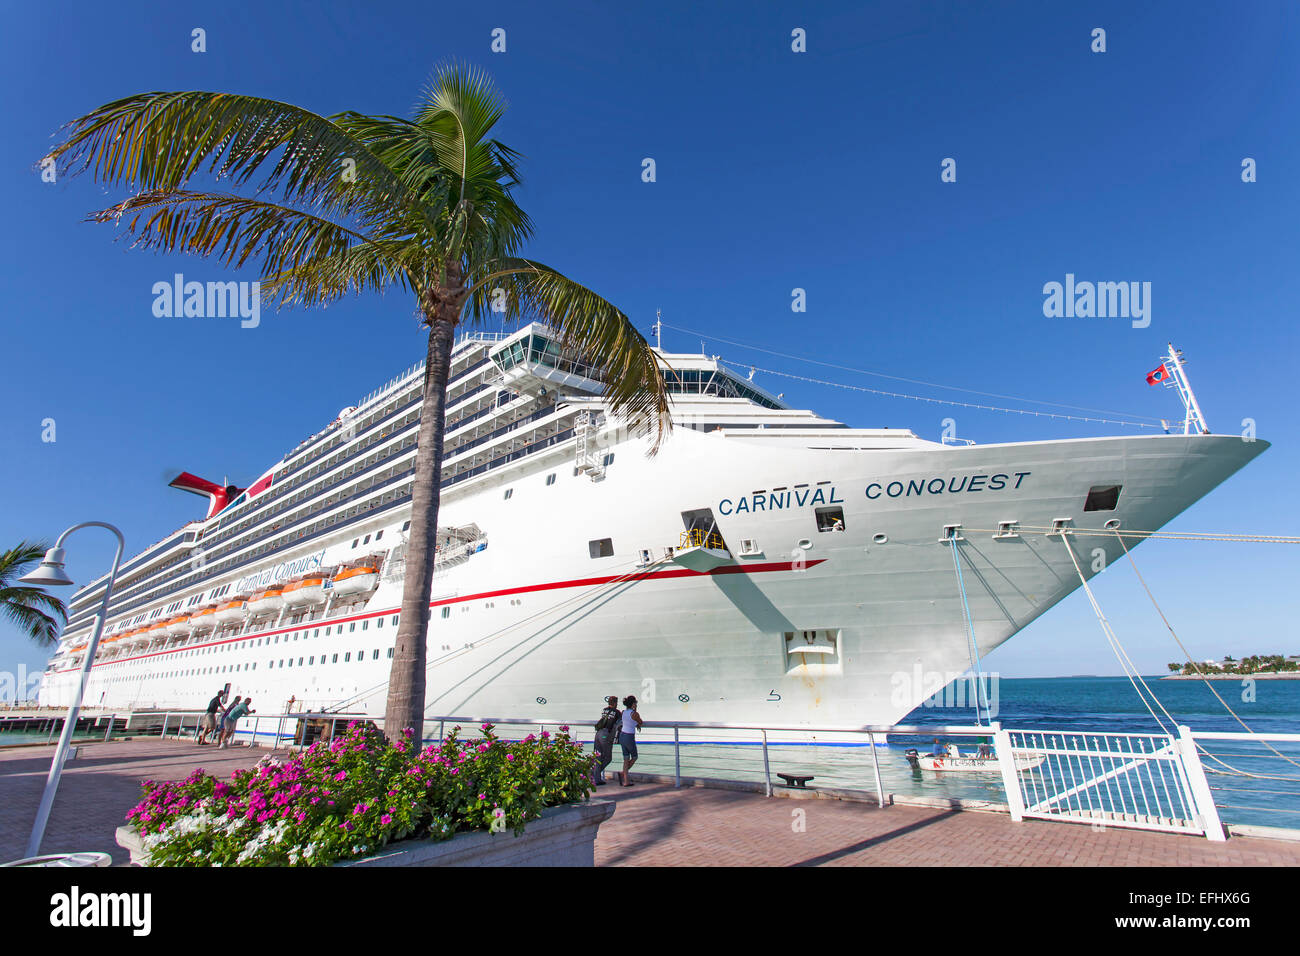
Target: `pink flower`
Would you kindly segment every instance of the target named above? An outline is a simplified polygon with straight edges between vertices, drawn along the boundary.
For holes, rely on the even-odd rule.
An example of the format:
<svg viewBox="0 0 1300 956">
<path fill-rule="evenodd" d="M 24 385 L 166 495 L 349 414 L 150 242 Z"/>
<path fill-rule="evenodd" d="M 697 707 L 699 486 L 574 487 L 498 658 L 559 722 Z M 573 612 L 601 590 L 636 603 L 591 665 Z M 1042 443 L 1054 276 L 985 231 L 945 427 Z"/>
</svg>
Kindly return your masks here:
<svg viewBox="0 0 1300 956">
<path fill-rule="evenodd" d="M 392 817 L 386 814 L 381 816 L 381 825 L 387 825 L 392 822 Z"/>
<path fill-rule="evenodd" d="M 507 759 L 508 761 L 512 761 L 516 758 L 514 754 L 507 754 L 506 760 Z"/>
<path fill-rule="evenodd" d="M 342 781 L 346 779 L 347 775 L 346 771 L 341 771 L 332 778 L 336 781 Z"/>
</svg>

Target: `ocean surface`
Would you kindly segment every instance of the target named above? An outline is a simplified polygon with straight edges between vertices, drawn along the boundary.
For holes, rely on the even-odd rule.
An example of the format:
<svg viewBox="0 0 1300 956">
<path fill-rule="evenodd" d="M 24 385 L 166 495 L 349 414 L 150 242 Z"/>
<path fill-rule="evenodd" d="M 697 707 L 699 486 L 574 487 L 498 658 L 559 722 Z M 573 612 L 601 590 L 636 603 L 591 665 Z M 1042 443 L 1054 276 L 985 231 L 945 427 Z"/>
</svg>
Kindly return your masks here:
<svg viewBox="0 0 1300 956">
<path fill-rule="evenodd" d="M 1127 679 L 1121 677 L 1000 679 L 990 695 L 994 719 L 1010 730 L 1073 731 L 1083 734 L 1161 732 Z M 1300 743 L 1272 743 L 1292 764 L 1256 744 L 1231 741 L 1202 741 L 1200 745 L 1223 762 L 1201 758 L 1223 822 L 1300 829 Z M 934 732 L 915 736 L 890 734 L 887 745 L 874 748 L 886 792 L 907 795 L 1006 802 L 999 774 L 939 774 L 911 769 L 903 754 L 910 746 L 928 752 Z M 777 773 L 812 775 L 816 785 L 875 791 L 871 747 L 831 740 L 824 743 L 768 746 L 768 758 L 775 783 Z M 1255 733 L 1300 733 L 1300 680 L 1258 680 L 1247 686 L 1237 680 L 1214 680 L 1213 687 Z M 683 732 L 682 775 L 762 781 L 765 775 L 759 735 L 736 745 L 694 742 Z M 1243 731 L 1203 681 L 1148 679 L 1147 683 L 1177 722 L 1198 731 Z M 942 696 L 909 713 L 900 725 L 953 726 L 978 723 L 972 707 L 944 706 Z M 648 731 L 639 737 L 641 756 L 636 770 L 672 774 L 675 768 L 671 731 Z M 0 745 L 47 740 L 48 733 L 0 732 Z M 975 749 L 975 737 L 944 737 L 966 751 Z M 640 705 L 645 720 L 655 720 L 653 702 Z M 576 739 L 590 741 L 590 728 L 575 727 Z M 612 771 L 621 766 L 617 746 Z M 949 692 L 948 699 L 964 699 Z M 425 730 L 436 735 L 436 725 Z"/>
<path fill-rule="evenodd" d="M 1086 677 L 1001 679 L 990 694 L 994 720 L 1007 730 L 1077 731 L 1083 733 L 1161 733 L 1126 677 Z M 1277 757 L 1259 744 L 1230 741 L 1201 741 L 1201 746 L 1223 762 L 1201 758 L 1223 823 L 1300 828 L 1300 743 L 1275 743 L 1271 745 L 1295 763 Z M 885 791 L 905 795 L 1007 802 L 999 774 L 939 774 L 911 769 L 903 754 L 910 746 L 927 753 L 935 733 L 914 736 L 889 734 L 888 747 L 875 747 Z M 774 782 L 776 772 L 816 776 L 813 785 L 875 791 L 870 747 L 839 745 L 770 745 L 767 751 Z M 1255 733 L 1300 733 L 1300 680 L 1257 680 L 1248 686 L 1237 680 L 1216 680 L 1213 688 Z M 1147 684 L 1176 721 L 1196 731 L 1239 732 L 1244 730 L 1202 681 L 1147 679 Z M 721 776 L 757 781 L 765 778 L 760 746 L 750 743 L 740 745 L 694 744 L 682 748 L 682 775 Z M 909 714 L 899 725 L 972 725 L 978 721 L 972 707 L 943 706 L 941 696 Z M 673 773 L 672 741 L 642 747 L 637 769 L 649 772 Z M 944 737 L 966 752 L 975 749 L 975 737 Z M 653 705 L 641 706 L 642 718 L 653 719 Z M 968 699 L 974 695 L 949 695 L 949 699 Z M 1155 712 L 1170 725 L 1158 706 Z"/>
</svg>

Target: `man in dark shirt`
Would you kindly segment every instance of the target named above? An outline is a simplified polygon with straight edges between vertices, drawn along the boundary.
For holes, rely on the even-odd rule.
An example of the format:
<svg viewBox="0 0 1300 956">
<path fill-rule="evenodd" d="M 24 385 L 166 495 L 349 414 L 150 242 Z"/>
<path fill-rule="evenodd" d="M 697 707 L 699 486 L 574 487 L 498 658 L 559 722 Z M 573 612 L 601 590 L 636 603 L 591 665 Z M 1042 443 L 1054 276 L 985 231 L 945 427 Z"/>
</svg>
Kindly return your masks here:
<svg viewBox="0 0 1300 956">
<path fill-rule="evenodd" d="M 209 703 L 201 724 L 201 732 L 198 739 L 198 744 L 203 745 L 207 743 L 207 738 L 210 733 L 215 733 L 218 725 L 218 716 L 222 708 L 222 700 L 224 691 L 219 691 Z"/>
<path fill-rule="evenodd" d="M 611 696 L 606 699 L 606 705 L 596 726 L 594 746 L 598 759 L 598 767 L 596 775 L 596 785 L 601 786 L 606 784 L 604 772 L 613 757 L 612 749 L 614 740 L 618 732 L 621 714 L 617 707 L 618 697 Z"/>
</svg>

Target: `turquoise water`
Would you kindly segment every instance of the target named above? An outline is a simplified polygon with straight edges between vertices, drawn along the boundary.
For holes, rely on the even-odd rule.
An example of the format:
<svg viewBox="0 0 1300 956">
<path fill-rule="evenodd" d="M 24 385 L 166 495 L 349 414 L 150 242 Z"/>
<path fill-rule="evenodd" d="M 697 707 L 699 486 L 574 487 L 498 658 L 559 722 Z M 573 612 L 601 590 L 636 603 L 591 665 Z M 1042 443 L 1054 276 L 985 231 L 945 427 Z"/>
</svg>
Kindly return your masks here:
<svg viewBox="0 0 1300 956">
<path fill-rule="evenodd" d="M 995 718 L 1006 729 L 1108 733 L 1160 733 L 1159 729 L 1125 677 L 1002 679 L 991 696 Z M 1207 778 L 1224 823 L 1300 828 L 1300 744 L 1272 744 L 1298 765 L 1275 758 L 1259 745 L 1204 740 L 1200 745 L 1224 762 L 1203 758 Z M 911 746 L 927 752 L 934 734 L 912 736 L 890 735 L 888 747 L 875 748 L 885 791 L 901 795 L 1007 802 L 999 775 L 993 774 L 944 775 L 912 771 L 903 754 Z M 875 790 L 870 749 L 859 746 L 773 746 L 767 749 L 772 772 L 816 776 L 813 785 Z M 1256 680 L 1253 700 L 1244 700 L 1241 681 L 1216 681 L 1213 686 L 1232 708 L 1255 732 L 1300 733 L 1300 681 Z M 1147 679 L 1148 684 L 1176 721 L 1198 731 L 1243 731 L 1203 682 Z M 765 779 L 761 747 L 751 744 L 736 746 L 696 744 L 682 747 L 682 774 L 692 776 L 719 776 L 756 781 Z M 972 725 L 977 714 L 969 707 L 919 707 L 899 723 L 906 725 Z M 672 742 L 647 739 L 637 769 L 648 772 L 673 773 L 674 761 Z M 1269 780 L 1228 774 L 1227 768 L 1289 779 Z M 974 749 L 972 738 L 950 738 L 964 750 Z M 652 706 L 645 706 L 642 715 L 652 720 Z"/>
</svg>

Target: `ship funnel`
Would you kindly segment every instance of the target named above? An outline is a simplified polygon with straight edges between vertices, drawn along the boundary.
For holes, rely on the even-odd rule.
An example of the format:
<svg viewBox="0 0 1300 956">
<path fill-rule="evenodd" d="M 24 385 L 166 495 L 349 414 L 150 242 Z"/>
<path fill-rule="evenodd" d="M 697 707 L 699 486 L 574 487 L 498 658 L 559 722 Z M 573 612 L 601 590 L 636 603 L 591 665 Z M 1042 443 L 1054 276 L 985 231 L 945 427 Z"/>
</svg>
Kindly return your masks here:
<svg viewBox="0 0 1300 956">
<path fill-rule="evenodd" d="M 233 485 L 223 486 L 182 471 L 182 473 L 169 483 L 169 487 L 209 498 L 210 506 L 205 518 L 209 519 L 221 511 L 244 490 Z"/>
</svg>

